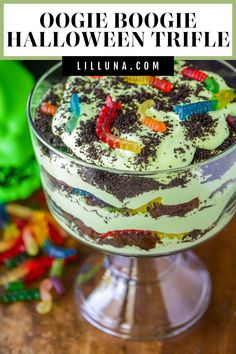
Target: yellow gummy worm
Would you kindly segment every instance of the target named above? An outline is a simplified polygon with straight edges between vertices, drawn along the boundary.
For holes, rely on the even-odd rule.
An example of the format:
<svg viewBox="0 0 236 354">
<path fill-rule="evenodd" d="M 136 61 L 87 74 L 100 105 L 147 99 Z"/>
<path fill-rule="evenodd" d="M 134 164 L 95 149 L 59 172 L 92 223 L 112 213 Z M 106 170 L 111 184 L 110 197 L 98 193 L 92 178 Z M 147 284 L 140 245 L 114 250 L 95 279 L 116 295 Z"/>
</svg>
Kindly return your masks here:
<svg viewBox="0 0 236 354">
<path fill-rule="evenodd" d="M 38 244 L 37 243 L 34 237 L 32 232 L 32 228 L 29 226 L 25 226 L 23 230 L 22 236 L 25 246 L 26 252 L 31 256 L 35 256 L 38 254 L 39 250 Z"/>
<path fill-rule="evenodd" d="M 124 211 L 129 213 L 131 215 L 136 215 L 138 213 L 143 213 L 143 214 L 147 213 L 147 208 L 152 207 L 153 207 L 154 204 L 161 204 L 162 199 L 161 197 L 157 197 L 146 204 L 137 208 L 133 209 L 127 209 L 129 208 L 125 209 L 126 208 L 122 209 L 123 213 Z"/>
<path fill-rule="evenodd" d="M 169 238 L 170 239 L 178 238 L 180 240 L 187 234 L 185 233 L 176 234 L 172 234 L 157 232 L 157 236 L 161 239 L 165 237 Z"/>
<path fill-rule="evenodd" d="M 0 243 L 0 252 L 4 252 L 10 249 L 11 249 L 15 242 L 15 240 L 13 239 L 10 239 L 2 241 Z"/>
<path fill-rule="evenodd" d="M 23 278 L 27 273 L 28 272 L 24 267 L 20 266 L 8 272 L 0 277 L 0 284 L 1 286 L 11 282 L 14 282 L 18 280 Z"/>
<path fill-rule="evenodd" d="M 233 101 L 236 97 L 236 93 L 232 90 L 222 90 L 215 94 L 214 98 L 218 100 L 217 109 L 219 109 L 223 108 Z"/>
<path fill-rule="evenodd" d="M 125 76 L 124 79 L 127 82 L 133 84 L 148 85 L 150 85 L 151 81 L 151 77 L 149 76 Z"/>
<path fill-rule="evenodd" d="M 150 99 L 149 99 L 145 101 L 141 104 L 139 104 L 137 111 L 137 112 L 140 116 L 141 118 L 145 116 L 145 112 L 155 104 L 154 100 Z"/>
<path fill-rule="evenodd" d="M 52 296 L 50 292 L 53 286 L 51 279 L 45 278 L 47 279 L 42 280 L 42 281 L 40 284 L 40 292 L 41 300 L 36 306 L 36 311 L 41 314 L 45 314 L 49 312 L 51 310 L 52 306 Z"/>
<path fill-rule="evenodd" d="M 18 205 L 19 204 L 10 203 L 12 204 L 8 204 L 6 207 L 8 213 L 14 216 L 22 218 L 28 218 L 32 215 L 32 211 L 31 209 L 24 206 Z"/>
<path fill-rule="evenodd" d="M 12 224 L 8 225 L 7 225 L 4 230 L 3 235 L 3 239 L 4 241 L 15 240 L 20 234 L 20 232 L 17 226 L 18 225 Z"/>
</svg>

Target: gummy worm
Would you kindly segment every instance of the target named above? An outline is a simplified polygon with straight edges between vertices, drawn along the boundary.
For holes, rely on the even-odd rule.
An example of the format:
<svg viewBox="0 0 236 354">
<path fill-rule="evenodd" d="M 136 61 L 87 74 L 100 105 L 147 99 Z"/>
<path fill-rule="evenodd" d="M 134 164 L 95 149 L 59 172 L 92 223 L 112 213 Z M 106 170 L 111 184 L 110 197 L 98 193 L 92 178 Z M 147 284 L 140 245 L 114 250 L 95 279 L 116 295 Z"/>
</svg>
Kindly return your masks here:
<svg viewBox="0 0 236 354">
<path fill-rule="evenodd" d="M 105 76 L 89 76 L 89 77 L 97 79 L 97 78 L 101 78 Z"/>
<path fill-rule="evenodd" d="M 11 303 L 25 301 L 39 300 L 40 298 L 40 294 L 38 289 L 34 289 L 33 288 L 29 289 L 22 289 L 15 292 L 6 293 L 6 294 L 0 296 L 0 303 Z"/>
<path fill-rule="evenodd" d="M 44 104 L 43 102 L 40 108 L 41 112 L 42 112 L 49 115 L 54 116 L 56 114 L 57 110 L 57 106 L 54 105 L 48 102 L 44 102 Z"/>
<path fill-rule="evenodd" d="M 223 108 L 233 101 L 236 97 L 236 93 L 232 90 L 221 90 L 221 91 L 215 94 L 215 98 L 216 98 L 218 102 L 217 107 L 219 109 Z"/>
<path fill-rule="evenodd" d="M 37 304 L 36 309 L 37 312 L 41 314 L 45 314 L 49 312 L 51 310 L 53 301 L 52 300 L 52 296 L 50 292 L 53 287 L 59 295 L 63 295 L 65 291 L 64 287 L 60 280 L 55 278 L 47 278 L 42 281 L 40 285 L 40 291 L 41 301 Z"/>
<path fill-rule="evenodd" d="M 103 239 L 105 238 L 112 237 L 116 237 L 123 236 L 124 234 L 124 233 L 133 235 L 134 234 L 140 234 L 145 235 L 145 234 L 149 235 L 152 234 L 153 236 L 157 236 L 157 232 L 153 231 L 142 230 L 132 229 L 128 229 L 126 230 L 120 230 L 110 231 L 99 235 L 99 237 Z"/>
<path fill-rule="evenodd" d="M 146 213 L 148 208 L 152 208 L 153 205 L 157 203 L 158 204 L 160 204 L 162 199 L 163 198 L 157 197 L 146 204 L 138 208 L 132 209 L 128 209 L 127 207 L 127 212 L 131 215 L 136 215 L 138 213 Z"/>
<path fill-rule="evenodd" d="M 201 71 L 190 67 L 186 67 L 182 69 L 181 74 L 186 77 L 192 79 L 194 79 L 198 81 L 204 81 L 207 77 L 208 75 Z"/>
<path fill-rule="evenodd" d="M 53 242 L 55 244 L 60 246 L 61 245 L 65 243 L 66 239 L 67 237 L 68 239 L 68 234 L 62 229 L 61 229 L 52 217 L 51 215 L 47 214 L 46 213 L 46 218 L 48 222 L 48 226 L 49 236 Z"/>
<path fill-rule="evenodd" d="M 12 282 L 6 284 L 5 286 L 5 290 L 8 292 L 14 292 L 20 290 L 22 290 L 24 287 L 24 283 L 20 280 Z"/>
<path fill-rule="evenodd" d="M 26 273 L 24 277 L 24 281 L 25 283 L 29 283 L 40 277 L 44 275 L 51 266 L 53 261 L 52 257 L 46 256 L 43 256 L 32 259 L 26 260 L 22 265 L 23 269 L 27 272 Z"/>
<path fill-rule="evenodd" d="M 51 278 L 52 277 L 61 277 L 64 265 L 64 259 L 58 258 L 60 259 L 54 259 L 51 266 L 50 273 L 49 272 Z"/>
<path fill-rule="evenodd" d="M 124 230 L 120 230 L 110 231 L 99 235 L 100 238 L 104 239 L 110 237 L 120 237 L 124 235 L 125 234 L 138 235 L 140 234 L 146 236 L 144 235 L 150 236 L 150 235 L 158 237 L 161 239 L 165 237 L 167 237 L 170 239 L 176 238 L 181 239 L 186 235 L 186 233 L 174 234 L 161 233 L 157 231 L 140 230 L 132 229 L 128 229 Z"/>
<path fill-rule="evenodd" d="M 179 116 L 180 120 L 184 121 L 185 120 L 190 116 L 194 114 L 197 114 L 206 113 L 209 111 L 215 111 L 217 108 L 218 101 L 216 100 L 212 100 L 208 101 L 204 101 L 193 103 L 181 105 L 176 105 L 174 106 L 174 110 Z"/>
<path fill-rule="evenodd" d="M 4 241 L 8 241 L 17 239 L 20 235 L 20 230 L 17 224 L 15 223 L 11 223 L 6 226 L 3 232 L 3 239 Z"/>
<path fill-rule="evenodd" d="M 0 252 L 4 252 L 12 248 L 15 243 L 15 240 L 13 239 L 9 239 L 7 240 L 1 241 L 0 244 Z"/>
<path fill-rule="evenodd" d="M 49 231 L 48 222 L 46 218 L 47 217 L 47 213 L 40 211 L 35 211 L 37 212 L 33 212 L 33 213 L 30 220 L 33 234 L 37 241 L 40 246 L 42 246 L 45 240 L 48 236 L 49 235 Z"/>
<path fill-rule="evenodd" d="M 173 85 L 168 81 L 166 80 L 162 80 L 154 76 L 125 76 L 124 79 L 126 82 L 134 84 L 148 85 L 158 89 L 167 93 L 168 93 L 173 89 Z"/>
<path fill-rule="evenodd" d="M 227 114 L 226 120 L 228 125 L 231 126 L 235 131 L 236 129 L 236 116 L 228 115 Z"/>
<path fill-rule="evenodd" d="M 25 251 L 25 246 L 22 237 L 20 236 L 15 242 L 13 246 L 13 247 L 1 254 L 0 255 L 0 263 L 3 263 L 5 260 L 10 259 L 20 254 Z"/>
<path fill-rule="evenodd" d="M 53 285 L 51 279 L 44 279 L 40 284 L 40 293 L 41 301 L 37 304 L 36 309 L 37 312 L 41 314 L 44 314 L 49 313 L 52 307 L 52 296 L 50 292 L 50 289 L 51 291 Z"/>
<path fill-rule="evenodd" d="M 52 282 L 52 285 L 55 290 L 59 296 L 61 296 L 65 294 L 65 288 L 63 284 L 59 278 L 55 276 L 51 277 L 50 278 Z"/>
<path fill-rule="evenodd" d="M 130 151 L 135 153 L 139 153 L 141 151 L 141 147 L 138 143 L 117 137 L 110 133 L 111 126 L 114 122 L 117 115 L 118 115 L 117 111 L 121 108 L 121 102 L 116 103 L 116 102 L 112 100 L 111 96 L 106 96 L 106 104 L 102 108 L 97 119 L 96 124 L 96 133 L 100 141 L 107 143 L 109 147 L 113 148 L 118 148 Z"/>
<path fill-rule="evenodd" d="M 34 256 L 38 254 L 39 250 L 38 244 L 37 243 L 33 235 L 31 226 L 30 225 L 26 225 L 28 226 L 25 226 L 22 232 L 22 237 L 25 245 L 25 249 L 27 253 L 31 256 Z"/>
<path fill-rule="evenodd" d="M 24 206 L 23 206 L 13 203 L 9 204 L 6 207 L 7 212 L 12 215 L 18 217 L 25 219 L 26 219 L 32 216 L 33 211 L 31 209 Z"/>
<path fill-rule="evenodd" d="M 140 119 L 141 123 L 151 130 L 161 132 L 165 132 L 167 129 L 166 125 L 164 122 L 160 121 L 157 120 L 145 115 L 145 112 L 156 103 L 151 99 L 144 101 L 143 103 L 139 105 L 137 112 L 140 116 Z"/>
<path fill-rule="evenodd" d="M 10 259 L 6 259 L 4 262 L 5 265 L 10 269 L 14 268 L 16 267 L 27 259 L 28 259 L 28 255 L 25 253 L 21 253 L 23 254 L 19 254 L 19 255 L 14 257 Z"/>
<path fill-rule="evenodd" d="M 182 69 L 181 73 L 182 75 L 191 79 L 195 79 L 195 80 L 203 82 L 205 87 L 210 91 L 214 93 L 220 92 L 219 91 L 219 85 L 215 79 L 213 77 L 209 77 L 208 75 L 201 71 L 193 68 L 186 67 Z"/>
<path fill-rule="evenodd" d="M 66 124 L 65 129 L 66 132 L 71 133 L 76 127 L 78 120 L 80 116 L 81 110 L 81 106 L 79 97 L 77 93 L 73 93 L 71 97 L 70 104 L 70 108 L 72 115 Z"/>
<path fill-rule="evenodd" d="M 8 283 L 17 281 L 18 280 L 23 278 L 27 273 L 27 270 L 23 268 L 25 267 L 20 266 L 19 267 L 12 269 L 14 270 L 9 271 L 5 274 L 1 276 L 0 277 L 0 285 L 4 285 Z"/>
<path fill-rule="evenodd" d="M 64 259 L 68 257 L 76 255 L 77 251 L 76 249 L 72 248 L 70 248 L 66 249 L 58 246 L 54 246 L 50 241 L 46 240 L 44 244 L 44 249 L 46 254 L 54 258 L 60 258 Z"/>
</svg>

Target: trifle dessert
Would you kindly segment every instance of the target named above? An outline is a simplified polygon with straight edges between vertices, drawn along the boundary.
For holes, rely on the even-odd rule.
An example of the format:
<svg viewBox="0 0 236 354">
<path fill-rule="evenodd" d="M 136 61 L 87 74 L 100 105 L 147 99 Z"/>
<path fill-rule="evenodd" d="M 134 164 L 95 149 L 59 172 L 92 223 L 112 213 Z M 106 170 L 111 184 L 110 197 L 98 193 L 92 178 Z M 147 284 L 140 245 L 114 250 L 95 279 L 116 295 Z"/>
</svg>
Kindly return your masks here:
<svg viewBox="0 0 236 354">
<path fill-rule="evenodd" d="M 221 230 L 232 217 L 235 211 L 236 154 L 235 150 L 236 132 L 236 93 L 217 72 L 207 71 L 191 63 L 179 61 L 175 62 L 174 75 L 166 77 L 140 76 L 77 76 L 65 77 L 44 87 L 41 97 L 31 98 L 32 134 L 36 153 L 40 166 L 43 185 L 50 209 L 57 220 L 73 235 L 84 242 L 108 252 L 134 256 L 157 255 L 180 251 L 193 246 L 207 239 Z"/>
</svg>

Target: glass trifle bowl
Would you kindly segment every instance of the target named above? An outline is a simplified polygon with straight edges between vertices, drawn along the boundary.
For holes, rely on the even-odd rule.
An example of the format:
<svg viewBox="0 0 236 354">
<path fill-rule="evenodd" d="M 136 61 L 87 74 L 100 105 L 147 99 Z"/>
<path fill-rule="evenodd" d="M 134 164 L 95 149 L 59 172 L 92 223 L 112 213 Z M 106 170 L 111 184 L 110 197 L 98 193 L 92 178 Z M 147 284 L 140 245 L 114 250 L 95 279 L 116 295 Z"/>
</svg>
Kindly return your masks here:
<svg viewBox="0 0 236 354">
<path fill-rule="evenodd" d="M 50 135 L 51 119 L 46 113 L 41 121 L 37 121 L 37 113 L 44 97 L 53 106 L 56 102 L 56 97 L 48 93 L 51 87 L 60 82 L 64 83 L 67 79 L 61 75 L 61 64 L 59 63 L 42 76 L 31 93 L 28 105 L 28 113 L 32 138 L 36 156 L 40 167 L 43 187 L 50 211 L 63 228 L 80 241 L 101 252 L 89 258 L 80 269 L 75 286 L 75 291 L 78 307 L 83 316 L 96 327 L 106 332 L 123 338 L 144 340 L 169 338 L 182 332 L 196 323 L 205 311 L 209 303 L 211 290 L 211 283 L 208 271 L 199 258 L 189 249 L 205 241 L 222 230 L 234 215 L 236 208 L 236 145 L 226 140 L 223 151 L 202 161 L 175 168 L 135 171 L 101 166 L 81 159 L 70 152 L 57 136 Z M 217 72 L 225 81 L 235 88 L 235 70 L 229 63 L 222 61 L 193 61 L 201 70 Z M 90 142 L 91 127 L 87 126 L 86 140 Z M 231 116 L 236 115 L 236 108 L 228 112 Z"/>
</svg>

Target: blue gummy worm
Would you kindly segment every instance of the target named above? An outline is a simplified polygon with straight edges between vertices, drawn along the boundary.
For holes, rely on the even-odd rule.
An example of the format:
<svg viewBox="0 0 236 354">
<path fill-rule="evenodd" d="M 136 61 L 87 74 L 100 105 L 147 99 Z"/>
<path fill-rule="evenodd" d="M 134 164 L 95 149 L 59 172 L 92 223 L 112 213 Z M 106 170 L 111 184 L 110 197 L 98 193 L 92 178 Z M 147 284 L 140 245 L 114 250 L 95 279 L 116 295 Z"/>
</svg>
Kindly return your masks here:
<svg viewBox="0 0 236 354">
<path fill-rule="evenodd" d="M 65 248 L 53 245 L 50 241 L 46 240 L 44 244 L 44 249 L 46 254 L 54 258 L 58 258 L 62 259 L 75 255 L 77 252 L 77 250 L 73 248 L 71 248 L 65 249 Z"/>
<path fill-rule="evenodd" d="M 73 188 L 71 193 L 74 194 L 78 194 L 82 196 L 87 196 L 89 193 L 85 191 L 78 188 Z"/>
<path fill-rule="evenodd" d="M 80 114 L 80 101 L 79 97 L 77 93 L 73 93 L 71 97 L 70 104 L 70 106 L 71 112 L 77 116 L 81 115 Z"/>
<path fill-rule="evenodd" d="M 72 114 L 67 123 L 66 122 L 65 130 L 70 133 L 76 128 L 77 123 L 80 116 L 80 101 L 79 96 L 75 93 L 73 93 L 71 97 L 70 104 L 70 109 Z"/>
<path fill-rule="evenodd" d="M 211 100 L 209 101 L 205 101 L 193 103 L 192 104 L 176 105 L 174 106 L 174 110 L 179 116 L 180 120 L 184 121 L 185 120 L 190 116 L 194 114 L 196 114 L 207 113 L 208 111 L 215 110 L 218 102 L 217 100 Z"/>
<path fill-rule="evenodd" d="M 96 198 L 97 199 L 94 195 L 86 191 L 82 190 L 78 188 L 73 188 L 71 192 L 71 194 L 79 194 L 81 196 L 87 197 L 85 196 L 92 198 L 92 199 Z"/>
</svg>

